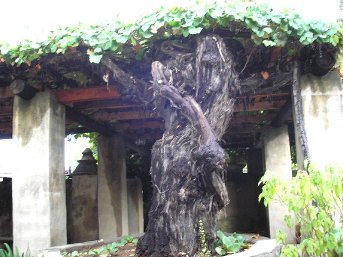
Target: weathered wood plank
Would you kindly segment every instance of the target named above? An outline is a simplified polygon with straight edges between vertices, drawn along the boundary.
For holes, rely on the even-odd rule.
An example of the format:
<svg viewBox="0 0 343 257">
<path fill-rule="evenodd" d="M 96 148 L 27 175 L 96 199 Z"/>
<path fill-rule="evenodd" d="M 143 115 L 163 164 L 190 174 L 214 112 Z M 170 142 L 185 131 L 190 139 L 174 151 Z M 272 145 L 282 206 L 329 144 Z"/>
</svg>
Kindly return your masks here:
<svg viewBox="0 0 343 257">
<path fill-rule="evenodd" d="M 14 95 L 10 87 L 8 86 L 6 87 L 0 87 L 0 99 L 3 99 L 13 97 Z"/>
<path fill-rule="evenodd" d="M 114 88 L 110 87 L 91 87 L 89 88 L 78 88 L 66 90 L 54 90 L 53 92 L 59 102 L 63 104 L 68 104 L 86 101 L 104 100 L 109 99 L 120 99 L 120 95 Z"/>
<path fill-rule="evenodd" d="M 285 104 L 287 100 L 276 100 L 278 101 L 273 101 L 269 102 L 267 101 L 251 103 L 247 105 L 243 104 L 245 103 L 240 103 L 236 104 L 234 108 L 234 112 L 244 112 L 264 110 L 268 110 L 279 109 Z"/>
<path fill-rule="evenodd" d="M 104 121 L 108 121 L 127 120 L 145 119 L 150 118 L 158 118 L 158 116 L 155 112 L 149 111 L 127 111 L 123 112 L 101 112 L 97 113 L 92 116 L 95 120 Z"/>
<path fill-rule="evenodd" d="M 100 123 L 81 113 L 74 109 L 67 106 L 66 107 L 66 118 L 72 120 L 89 129 L 90 131 L 94 131 L 99 133 L 105 136 L 110 136 L 114 134 L 114 132 L 109 126 Z"/>
</svg>

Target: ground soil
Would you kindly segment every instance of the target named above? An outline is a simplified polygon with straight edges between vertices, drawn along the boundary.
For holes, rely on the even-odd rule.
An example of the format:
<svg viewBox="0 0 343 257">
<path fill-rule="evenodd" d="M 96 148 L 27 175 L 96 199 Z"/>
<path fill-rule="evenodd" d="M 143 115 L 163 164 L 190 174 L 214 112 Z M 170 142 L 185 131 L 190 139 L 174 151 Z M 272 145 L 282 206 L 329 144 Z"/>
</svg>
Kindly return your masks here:
<svg viewBox="0 0 343 257">
<path fill-rule="evenodd" d="M 123 257 L 129 257 L 136 256 L 135 254 L 136 246 L 133 244 L 128 244 L 124 246 L 119 248 L 119 249 L 114 255 L 114 256 Z"/>
<path fill-rule="evenodd" d="M 107 254 L 104 252 L 95 255 L 88 253 L 92 250 L 95 250 L 107 245 L 106 243 L 100 241 L 100 242 L 95 244 L 91 246 L 80 246 L 76 248 L 71 248 L 65 252 L 64 256 L 69 257 L 137 257 L 139 256 L 135 254 L 136 250 L 136 245 L 133 243 L 127 243 L 127 244 L 123 246 L 118 248 L 119 249 L 115 253 Z M 259 240 L 264 239 L 268 239 L 264 237 L 257 234 L 242 234 L 248 247 L 241 250 L 244 251 L 248 249 L 248 248 Z M 73 252 L 78 252 L 77 254 L 73 255 Z M 214 255 L 217 256 L 219 255 Z"/>
</svg>

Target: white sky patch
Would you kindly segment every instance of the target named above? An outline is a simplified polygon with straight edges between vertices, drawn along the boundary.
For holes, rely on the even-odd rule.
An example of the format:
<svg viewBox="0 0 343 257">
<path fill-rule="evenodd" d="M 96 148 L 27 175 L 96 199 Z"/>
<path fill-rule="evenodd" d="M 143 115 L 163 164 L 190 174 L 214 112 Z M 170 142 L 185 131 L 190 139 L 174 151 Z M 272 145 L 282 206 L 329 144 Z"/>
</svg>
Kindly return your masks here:
<svg viewBox="0 0 343 257">
<path fill-rule="evenodd" d="M 170 1 L 155 0 L 129 1 L 104 0 L 88 1 L 78 1 L 62 0 L 54 1 L 40 0 L 22 1 L 16 0 L 12 1 L 8 0 L 4 0 L 1 4 L 2 12 L 0 16 L 0 42 L 3 41 L 14 43 L 26 38 L 37 39 L 44 36 L 51 30 L 65 26 L 78 24 L 79 22 L 86 23 L 93 23 L 111 20 L 118 16 L 122 21 L 133 21 L 145 14 L 156 10 L 161 4 L 169 6 L 180 4 L 185 1 L 178 0 Z"/>
<path fill-rule="evenodd" d="M 85 149 L 90 147 L 89 139 L 87 138 L 80 138 L 76 139 L 72 136 L 68 136 L 65 140 L 65 170 L 67 170 L 74 171 L 79 162 L 76 162 L 82 158 L 82 153 Z"/>
<path fill-rule="evenodd" d="M 79 163 L 77 161 L 81 159 L 83 150 L 90 147 L 89 138 L 80 138 L 76 139 L 72 136 L 65 138 L 65 170 L 71 169 L 69 170 L 73 171 Z M 0 140 L 0 177 L 8 174 L 12 174 L 15 168 L 14 164 L 20 160 L 20 156 L 18 156 L 15 141 L 11 139 Z"/>
</svg>

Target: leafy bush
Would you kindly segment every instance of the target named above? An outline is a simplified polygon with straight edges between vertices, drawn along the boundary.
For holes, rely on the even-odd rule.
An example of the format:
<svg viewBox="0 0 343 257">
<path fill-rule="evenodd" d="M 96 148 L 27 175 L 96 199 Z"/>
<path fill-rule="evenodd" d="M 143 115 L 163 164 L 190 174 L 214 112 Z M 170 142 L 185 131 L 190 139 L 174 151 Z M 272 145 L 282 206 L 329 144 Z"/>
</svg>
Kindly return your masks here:
<svg viewBox="0 0 343 257">
<path fill-rule="evenodd" d="M 299 251 L 305 256 L 326 256 L 330 257 L 339 256 L 343 256 L 343 232 L 342 228 L 343 208 L 343 169 L 329 167 L 323 171 L 318 170 L 310 165 L 308 171 L 298 171 L 298 175 L 291 180 L 281 180 L 267 172 L 262 178 L 260 182 L 264 185 L 258 200 L 264 199 L 264 204 L 267 205 L 274 199 L 278 199 L 288 207 L 289 214 L 283 218 L 289 227 L 294 227 L 297 223 L 300 228 L 300 243 L 299 248 L 293 245 L 287 245 L 282 250 L 281 256 L 293 257 L 297 257 Z M 281 242 L 285 237 L 283 233 L 279 233 L 278 238 Z"/>
<path fill-rule="evenodd" d="M 81 251 L 66 252 L 62 253 L 63 256 L 68 257 L 93 256 L 102 256 L 100 257 L 107 256 L 111 256 L 116 253 L 119 249 L 120 247 L 125 246 L 125 245 L 130 243 L 135 244 L 137 243 L 137 239 L 129 235 L 125 235 L 127 236 L 123 236 L 119 242 L 113 242 L 108 244 L 102 245 L 98 247 L 92 248 L 85 252 Z M 10 257 L 12 256 L 8 256 L 6 257 Z M 0 256 L 0 257 L 4 257 L 2 256 Z"/>
<path fill-rule="evenodd" d="M 234 233 L 230 236 L 226 236 L 222 231 L 217 231 L 217 239 L 215 242 L 215 250 L 218 254 L 224 256 L 222 255 L 230 254 L 238 252 L 244 248 L 245 248 L 244 238 L 242 235 Z"/>
<path fill-rule="evenodd" d="M 11 247 L 6 243 L 4 244 L 5 248 L 6 249 L 0 249 L 0 257 L 30 257 L 30 253 L 28 249 L 25 253 L 20 254 L 17 248 L 15 248 L 15 251 L 12 251 Z"/>
</svg>

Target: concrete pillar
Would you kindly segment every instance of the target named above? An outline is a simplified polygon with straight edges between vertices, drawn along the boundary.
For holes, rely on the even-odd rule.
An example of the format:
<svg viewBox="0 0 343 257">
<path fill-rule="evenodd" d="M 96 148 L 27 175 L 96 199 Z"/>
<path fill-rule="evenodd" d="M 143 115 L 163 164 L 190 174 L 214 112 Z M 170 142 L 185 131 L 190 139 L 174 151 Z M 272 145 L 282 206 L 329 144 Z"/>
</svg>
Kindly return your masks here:
<svg viewBox="0 0 343 257">
<path fill-rule="evenodd" d="M 129 230 L 129 234 L 136 234 L 143 233 L 144 231 L 144 226 L 143 203 L 143 195 L 142 186 L 141 182 L 139 178 L 133 178 L 127 180 L 128 202 L 128 210 Z"/>
<path fill-rule="evenodd" d="M 98 207 L 99 229 L 99 239 L 109 240 L 122 235 L 128 234 L 128 217 L 126 167 L 126 154 L 125 145 L 122 138 L 118 136 L 114 136 L 110 138 L 100 136 L 98 139 L 98 154 L 99 158 L 98 163 Z"/>
<path fill-rule="evenodd" d="M 66 244 L 66 212 L 65 189 L 64 162 L 65 110 L 63 106 L 57 103 L 54 97 L 48 92 L 39 92 L 30 100 L 24 100 L 17 96 L 14 97 L 13 116 L 13 136 L 18 146 L 18 150 L 16 168 L 13 175 L 13 232 L 14 244 L 20 251 L 25 251 L 29 248 L 33 256 L 40 250 L 53 246 Z"/>
<path fill-rule="evenodd" d="M 68 241 L 71 243 L 76 243 L 90 241 L 98 239 L 98 212 L 97 189 L 97 168 L 96 161 L 94 158 L 90 149 L 86 149 L 83 153 L 82 159 L 78 161 L 79 164 L 72 174 L 72 185 L 69 208 L 68 209 Z"/>
<path fill-rule="evenodd" d="M 264 154 L 265 162 L 265 170 L 274 173 L 278 178 L 285 179 L 291 179 L 292 175 L 291 164 L 290 145 L 289 140 L 288 129 L 287 124 L 279 128 L 271 128 L 264 132 L 263 137 Z M 287 213 L 287 207 L 276 200 L 273 200 L 268 206 L 268 210 L 269 232 L 271 238 L 275 238 L 278 230 L 280 230 L 286 233 L 286 243 L 293 243 L 295 240 L 295 231 L 293 228 L 289 229 L 284 221 L 284 217 Z"/>
<path fill-rule="evenodd" d="M 343 90 L 341 80 L 339 75 L 335 70 L 322 77 L 318 77 L 310 74 L 303 75 L 301 78 L 301 95 L 303 110 L 304 122 L 311 162 L 321 169 L 330 164 L 343 166 L 342 152 L 343 138 L 342 134 L 343 122 Z"/>
</svg>

